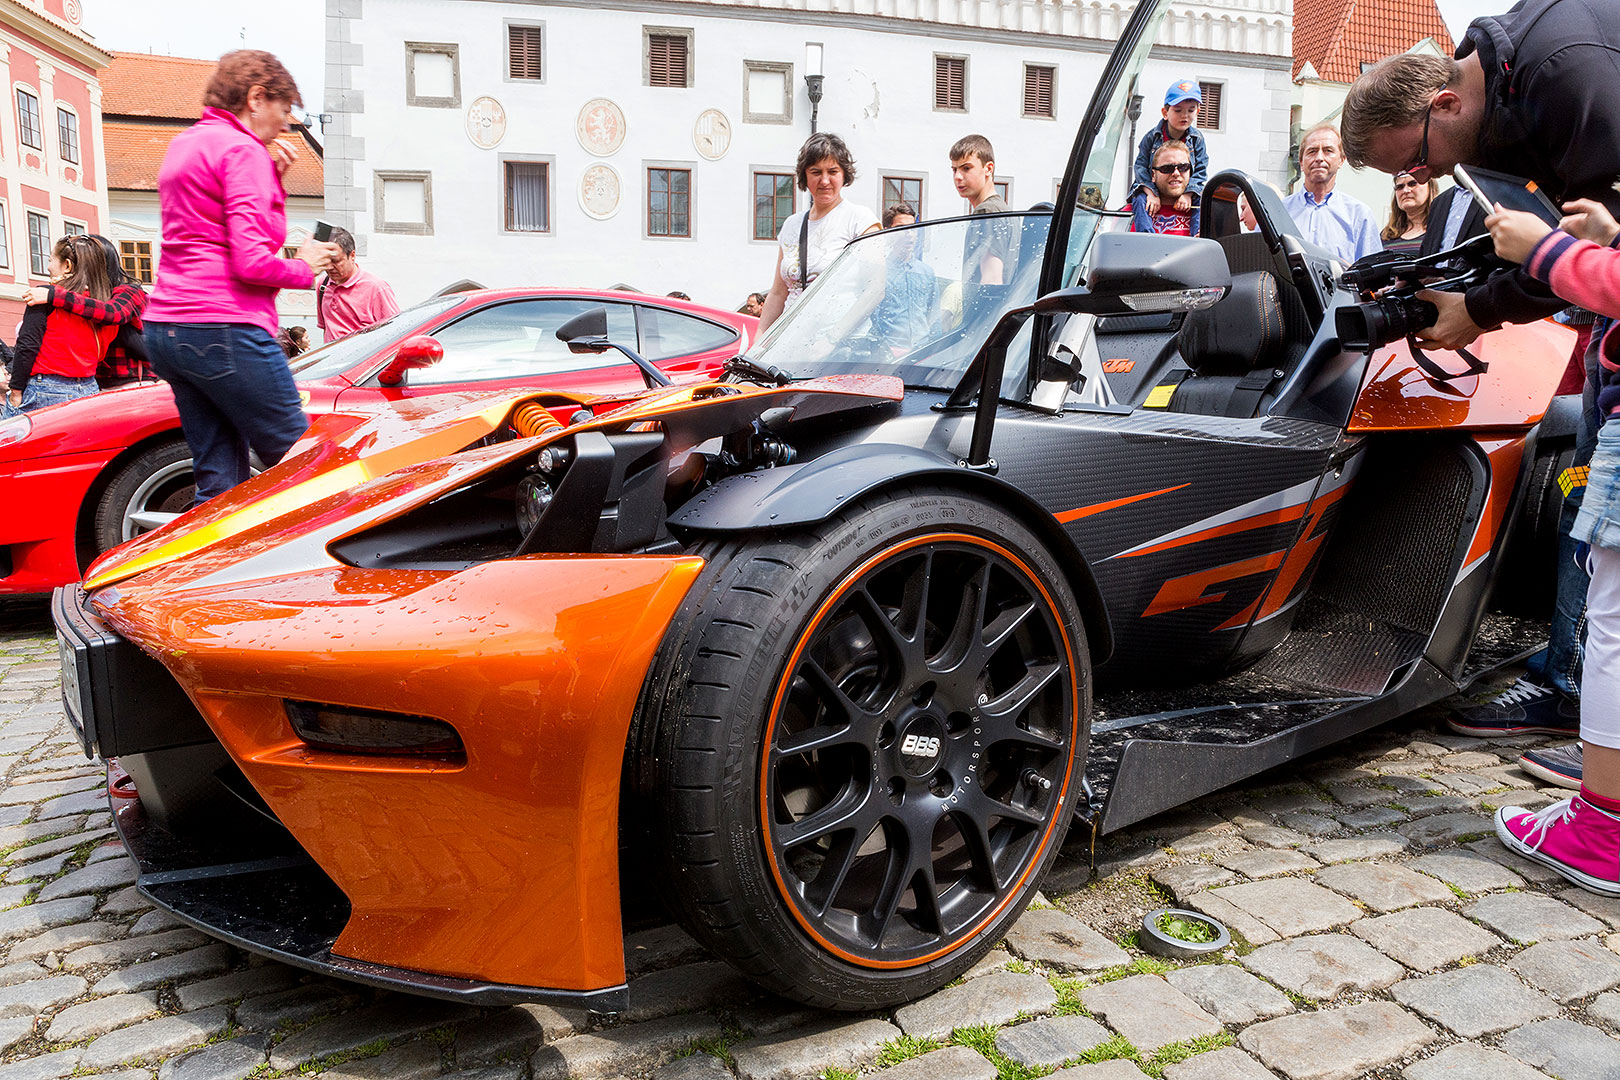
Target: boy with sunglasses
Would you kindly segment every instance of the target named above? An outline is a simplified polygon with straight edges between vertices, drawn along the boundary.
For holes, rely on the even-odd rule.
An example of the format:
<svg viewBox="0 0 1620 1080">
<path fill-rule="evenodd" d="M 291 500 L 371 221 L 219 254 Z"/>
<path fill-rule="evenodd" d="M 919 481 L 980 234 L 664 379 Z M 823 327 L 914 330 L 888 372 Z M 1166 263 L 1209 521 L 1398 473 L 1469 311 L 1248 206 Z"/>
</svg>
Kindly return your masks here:
<svg viewBox="0 0 1620 1080">
<path fill-rule="evenodd" d="M 1187 236 L 1197 236 L 1199 225 L 1199 209 L 1195 200 L 1182 210 L 1182 197 L 1186 195 L 1193 169 L 1191 150 L 1185 142 L 1174 140 L 1161 144 L 1153 154 L 1151 165 L 1156 198 L 1156 209 L 1149 210 L 1140 192 L 1132 201 L 1132 231 Z"/>
</svg>

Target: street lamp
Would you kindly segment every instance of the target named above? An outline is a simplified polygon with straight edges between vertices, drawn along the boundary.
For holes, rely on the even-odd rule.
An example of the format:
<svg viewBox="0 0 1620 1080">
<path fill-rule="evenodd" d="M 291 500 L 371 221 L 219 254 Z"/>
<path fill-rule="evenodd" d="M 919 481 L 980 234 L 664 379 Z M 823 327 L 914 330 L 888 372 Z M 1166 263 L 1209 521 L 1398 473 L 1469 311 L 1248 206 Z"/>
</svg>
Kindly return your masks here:
<svg viewBox="0 0 1620 1080">
<path fill-rule="evenodd" d="M 804 78 L 807 86 L 807 94 L 812 107 L 810 127 L 812 136 L 816 133 L 819 104 L 822 99 L 824 82 L 823 65 L 823 45 L 819 43 L 806 43 L 805 72 Z"/>
<path fill-rule="evenodd" d="M 1133 92 L 1130 97 L 1127 108 L 1127 113 L 1130 123 L 1129 146 L 1135 148 L 1137 144 L 1136 135 L 1137 123 L 1141 115 L 1144 102 L 1143 95 Z"/>
</svg>

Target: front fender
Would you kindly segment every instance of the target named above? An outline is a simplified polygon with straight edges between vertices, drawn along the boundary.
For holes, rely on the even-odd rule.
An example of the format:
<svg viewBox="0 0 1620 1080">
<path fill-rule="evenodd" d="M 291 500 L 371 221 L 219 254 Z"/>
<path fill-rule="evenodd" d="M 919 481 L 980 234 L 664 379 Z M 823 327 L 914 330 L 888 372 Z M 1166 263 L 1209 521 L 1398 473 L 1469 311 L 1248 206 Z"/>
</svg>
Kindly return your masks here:
<svg viewBox="0 0 1620 1080">
<path fill-rule="evenodd" d="M 671 528 L 696 533 L 730 534 L 740 531 L 802 527 L 824 520 L 845 507 L 896 485 L 923 480 L 978 493 L 1015 512 L 1046 542 L 1065 570 L 1083 615 L 1093 664 L 1101 664 L 1112 652 L 1112 634 L 1105 606 L 1088 563 L 1060 523 L 1047 511 L 1022 491 L 987 473 L 969 469 L 942 455 L 914 447 L 897 444 L 862 443 L 845 446 L 803 462 L 726 477 L 686 503 L 668 519 Z"/>
</svg>

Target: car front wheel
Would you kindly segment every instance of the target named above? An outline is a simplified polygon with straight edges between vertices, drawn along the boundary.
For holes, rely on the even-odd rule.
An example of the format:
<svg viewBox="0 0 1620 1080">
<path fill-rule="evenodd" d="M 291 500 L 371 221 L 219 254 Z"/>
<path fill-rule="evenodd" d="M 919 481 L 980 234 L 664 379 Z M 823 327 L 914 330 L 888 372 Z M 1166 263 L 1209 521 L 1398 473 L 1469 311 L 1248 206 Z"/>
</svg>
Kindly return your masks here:
<svg viewBox="0 0 1620 1080">
<path fill-rule="evenodd" d="M 97 505 L 94 522 L 95 553 L 100 554 L 152 528 L 161 519 L 145 515 L 179 514 L 190 508 L 195 490 L 191 450 L 183 439 L 173 439 L 148 448 L 124 464 L 110 480 Z"/>
<path fill-rule="evenodd" d="M 867 1009 L 916 998 L 955 979 L 996 943 L 1029 901 L 1065 834 L 1085 762 L 1090 665 L 1078 607 L 1058 565 L 1023 523 L 985 500 L 944 489 L 910 488 L 882 496 L 805 532 L 761 534 L 702 550 L 708 564 L 665 640 L 643 695 L 636 766 L 666 890 L 687 928 L 718 954 L 775 992 L 824 1008 Z"/>
</svg>

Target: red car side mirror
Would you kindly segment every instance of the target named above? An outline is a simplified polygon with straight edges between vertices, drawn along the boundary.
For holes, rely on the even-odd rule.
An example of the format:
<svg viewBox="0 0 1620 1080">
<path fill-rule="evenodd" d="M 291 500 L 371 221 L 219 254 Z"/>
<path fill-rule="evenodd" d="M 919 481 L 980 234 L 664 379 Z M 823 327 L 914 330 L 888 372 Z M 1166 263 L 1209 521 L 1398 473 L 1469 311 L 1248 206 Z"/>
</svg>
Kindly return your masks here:
<svg viewBox="0 0 1620 1080">
<path fill-rule="evenodd" d="M 378 382 L 384 386 L 398 386 L 404 382 L 405 374 L 408 370 L 430 367 L 443 359 L 443 346 L 430 335 L 418 335 L 406 339 L 398 347 L 393 358 L 378 374 Z"/>
</svg>

